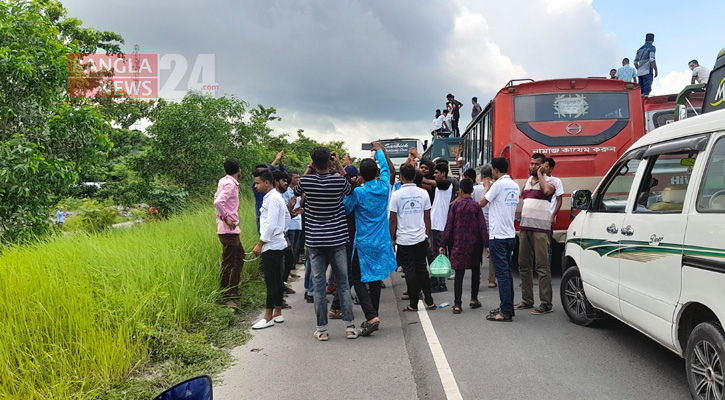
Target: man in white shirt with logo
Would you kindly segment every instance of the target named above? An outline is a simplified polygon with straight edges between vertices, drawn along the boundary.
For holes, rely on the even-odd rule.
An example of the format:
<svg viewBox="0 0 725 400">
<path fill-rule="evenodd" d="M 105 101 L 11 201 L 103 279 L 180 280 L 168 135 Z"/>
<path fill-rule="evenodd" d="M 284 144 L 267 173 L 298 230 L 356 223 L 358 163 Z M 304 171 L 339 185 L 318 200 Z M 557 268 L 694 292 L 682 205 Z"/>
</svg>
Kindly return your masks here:
<svg viewBox="0 0 725 400">
<path fill-rule="evenodd" d="M 513 303 L 514 293 L 513 280 L 510 268 L 511 256 L 514 249 L 516 233 L 514 223 L 516 208 L 519 201 L 520 188 L 508 174 L 508 161 L 502 157 L 497 157 L 491 161 L 492 172 L 495 182 L 484 181 L 485 192 L 478 204 L 483 207 L 490 203 L 489 216 L 489 255 L 492 259 L 496 277 L 498 281 L 500 300 L 499 308 L 492 310 L 486 319 L 490 321 L 501 322 L 511 321 L 514 314 Z"/>
<path fill-rule="evenodd" d="M 433 301 L 426 261 L 426 252 L 430 246 L 431 221 L 430 212 L 431 206 L 428 193 L 423 189 L 417 187 L 414 182 L 416 174 L 415 166 L 405 163 L 400 169 L 400 180 L 403 185 L 399 190 L 393 192 L 389 207 L 390 213 L 389 224 L 391 236 L 397 246 L 397 262 L 404 270 L 410 304 L 403 309 L 409 311 L 417 311 L 419 299 L 418 292 L 423 292 L 426 308 L 434 310 L 436 306 Z"/>
<path fill-rule="evenodd" d="M 264 272 L 265 283 L 267 288 L 265 316 L 252 326 L 253 329 L 262 329 L 274 326 L 275 322 L 280 323 L 284 322 L 282 312 L 284 284 L 282 279 L 283 259 L 284 251 L 289 245 L 285 235 L 290 218 L 286 205 L 279 191 L 275 190 L 274 179 L 271 171 L 264 171 L 255 177 L 255 186 L 258 192 L 265 194 L 260 212 L 260 240 L 253 250 L 254 255 L 261 256 L 261 265 Z"/>
</svg>

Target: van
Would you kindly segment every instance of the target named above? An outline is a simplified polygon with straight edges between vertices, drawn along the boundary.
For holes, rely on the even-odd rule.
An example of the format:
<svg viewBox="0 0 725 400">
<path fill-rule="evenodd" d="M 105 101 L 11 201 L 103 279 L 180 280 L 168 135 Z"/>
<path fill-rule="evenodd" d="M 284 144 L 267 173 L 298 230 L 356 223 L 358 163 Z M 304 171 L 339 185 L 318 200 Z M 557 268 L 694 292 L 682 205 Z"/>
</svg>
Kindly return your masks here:
<svg viewBox="0 0 725 400">
<path fill-rule="evenodd" d="M 725 333 L 722 328 L 725 317 L 725 110 L 711 112 L 661 127 L 639 139 L 620 157 L 594 191 L 578 190 L 572 194 L 572 210 L 580 210 L 567 232 L 565 263 L 566 269 L 562 277 L 560 292 L 563 308 L 573 323 L 585 326 L 607 315 L 617 318 L 684 358 L 689 389 L 693 399 L 723 399 L 725 394 L 723 363 L 725 359 Z"/>
</svg>

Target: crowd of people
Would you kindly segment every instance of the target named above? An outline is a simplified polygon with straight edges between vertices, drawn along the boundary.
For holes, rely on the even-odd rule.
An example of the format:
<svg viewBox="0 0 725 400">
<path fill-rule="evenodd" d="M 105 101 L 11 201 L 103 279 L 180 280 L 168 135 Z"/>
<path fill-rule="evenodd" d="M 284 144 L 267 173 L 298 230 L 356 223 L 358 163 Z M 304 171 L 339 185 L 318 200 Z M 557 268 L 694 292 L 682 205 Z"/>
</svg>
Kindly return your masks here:
<svg viewBox="0 0 725 400">
<path fill-rule="evenodd" d="M 435 116 L 431 123 L 430 132 L 433 137 L 449 137 L 453 134 L 453 137 L 460 137 L 459 120 L 460 122 L 460 110 L 464 105 L 460 102 L 456 100 L 454 95 L 449 93 L 446 97 L 446 102 L 443 111 L 439 109 L 435 109 Z M 472 97 L 472 104 L 471 118 L 474 119 L 483 110 L 478 103 L 477 97 Z"/>
<path fill-rule="evenodd" d="M 448 290 L 445 278 L 430 278 L 429 265 L 440 253 L 448 256 L 454 273 L 453 314 L 463 312 L 463 280 L 469 270 L 471 278 L 470 309 L 483 307 L 478 297 L 483 268 L 488 267 L 488 288 L 498 288 L 500 301 L 485 317 L 490 321 L 511 322 L 517 310 L 530 309 L 533 316 L 552 312 L 550 245 L 552 230 L 563 193 L 562 181 L 552 176 L 555 161 L 537 153 L 531 157 L 528 181 L 521 188 L 508 174 L 508 161 L 500 156 L 479 171 L 465 170 L 460 180 L 452 176 L 446 160 L 423 159 L 414 147 L 397 172 L 381 143 L 372 143 L 373 157 L 361 161 L 358 167 L 322 146 L 311 151 L 311 162 L 304 173 L 286 170 L 283 162 L 284 152 L 280 152 L 270 165 L 258 165 L 253 172 L 259 240 L 251 253 L 260 257 L 267 293 L 264 316 L 253 325 L 252 329 L 264 329 L 283 322 L 282 310 L 288 307 L 283 298 L 295 292 L 285 284 L 301 257 L 305 259 L 305 299 L 314 305 L 316 319 L 314 337 L 321 342 L 329 339 L 328 319 L 342 319 L 347 339 L 370 335 L 380 327 L 379 308 L 383 280 L 401 267 L 406 284 L 403 300 L 410 300 L 402 311 L 418 311 L 419 303 L 429 310 L 437 309 L 434 297 Z M 236 307 L 239 279 L 246 255 L 239 239 L 239 162 L 229 158 L 224 165 L 226 176 L 220 179 L 214 201 L 217 212 L 217 230 L 223 249 L 221 276 L 223 296 L 229 307 Z M 519 249 L 519 270 L 521 277 L 521 301 L 515 304 L 513 279 L 511 273 L 511 256 L 516 245 L 514 220 L 518 202 L 522 201 Z M 354 317 L 354 303 L 359 305 L 365 319 L 357 327 Z M 533 271 L 538 274 L 539 304 L 534 304 Z M 328 309 L 328 294 L 334 295 Z"/>
<path fill-rule="evenodd" d="M 622 60 L 622 67 L 610 70 L 610 79 L 618 79 L 627 82 L 639 83 L 642 95 L 648 96 L 651 93 L 653 80 L 658 75 L 658 71 L 655 56 L 656 48 L 653 44 L 655 35 L 652 33 L 647 33 L 645 37 L 645 44 L 637 50 L 633 68 L 628 57 Z M 707 84 L 710 71 L 705 67 L 700 65 L 695 58 L 687 64 L 692 71 L 691 84 Z"/>
</svg>

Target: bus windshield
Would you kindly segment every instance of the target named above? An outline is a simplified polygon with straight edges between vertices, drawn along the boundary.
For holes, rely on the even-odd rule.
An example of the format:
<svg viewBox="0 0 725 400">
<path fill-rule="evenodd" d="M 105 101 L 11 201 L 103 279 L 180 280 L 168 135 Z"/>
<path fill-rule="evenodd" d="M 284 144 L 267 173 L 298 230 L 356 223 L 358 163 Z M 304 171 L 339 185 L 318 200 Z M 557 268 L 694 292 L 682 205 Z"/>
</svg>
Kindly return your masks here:
<svg viewBox="0 0 725 400">
<path fill-rule="evenodd" d="M 557 94 L 520 95 L 514 98 L 514 119 L 516 123 L 592 120 L 629 119 L 629 101 L 627 93 L 577 93 Z"/>
</svg>

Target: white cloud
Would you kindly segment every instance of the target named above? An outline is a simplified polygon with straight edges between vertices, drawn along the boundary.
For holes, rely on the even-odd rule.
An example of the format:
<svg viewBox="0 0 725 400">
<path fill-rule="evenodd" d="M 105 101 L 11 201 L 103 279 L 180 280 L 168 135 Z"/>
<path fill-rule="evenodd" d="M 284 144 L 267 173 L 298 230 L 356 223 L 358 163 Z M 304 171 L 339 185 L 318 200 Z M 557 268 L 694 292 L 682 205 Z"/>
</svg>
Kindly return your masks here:
<svg viewBox="0 0 725 400">
<path fill-rule="evenodd" d="M 651 95 L 659 95 L 679 93 L 686 86 L 690 84 L 692 75 L 692 71 L 686 70 L 688 71 L 671 71 L 666 76 L 657 78 L 653 83 Z"/>
</svg>

